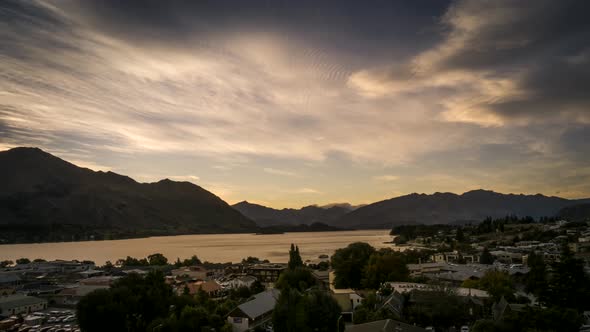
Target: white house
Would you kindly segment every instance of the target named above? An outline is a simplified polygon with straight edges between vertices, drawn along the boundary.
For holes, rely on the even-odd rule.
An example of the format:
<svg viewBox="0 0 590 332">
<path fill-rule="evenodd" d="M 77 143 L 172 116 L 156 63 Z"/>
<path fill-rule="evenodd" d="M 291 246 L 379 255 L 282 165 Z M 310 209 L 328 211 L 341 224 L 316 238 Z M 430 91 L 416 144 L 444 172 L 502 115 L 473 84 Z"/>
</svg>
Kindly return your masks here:
<svg viewBox="0 0 590 332">
<path fill-rule="evenodd" d="M 273 310 L 280 295 L 280 291 L 273 288 L 257 294 L 250 300 L 240 305 L 229 313 L 227 319 L 232 326 L 232 332 L 242 332 L 265 324 L 271 320 Z"/>
<path fill-rule="evenodd" d="M 246 275 L 247 276 L 239 276 L 230 280 L 226 283 L 229 288 L 236 289 L 242 287 L 246 287 L 250 288 L 254 283 L 257 279 L 255 277 Z"/>
</svg>

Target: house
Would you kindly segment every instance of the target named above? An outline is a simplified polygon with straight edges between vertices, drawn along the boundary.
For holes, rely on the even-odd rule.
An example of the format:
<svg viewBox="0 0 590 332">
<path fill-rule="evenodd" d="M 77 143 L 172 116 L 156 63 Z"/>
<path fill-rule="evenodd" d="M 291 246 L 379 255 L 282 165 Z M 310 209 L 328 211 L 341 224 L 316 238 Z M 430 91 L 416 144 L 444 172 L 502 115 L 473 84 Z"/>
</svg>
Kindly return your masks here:
<svg viewBox="0 0 590 332">
<path fill-rule="evenodd" d="M 115 276 L 98 276 L 96 277 L 90 277 L 79 281 L 79 284 L 83 285 L 92 286 L 111 286 L 116 280 L 120 278 L 121 277 Z"/>
<path fill-rule="evenodd" d="M 245 273 L 256 277 L 259 281 L 269 283 L 273 283 L 277 281 L 281 273 L 287 268 L 287 264 L 273 263 L 265 263 L 263 264 L 256 264 L 245 268 Z"/>
<path fill-rule="evenodd" d="M 187 288 L 190 295 L 195 295 L 201 290 L 205 292 L 208 296 L 213 297 L 217 297 L 222 290 L 222 286 L 215 281 L 198 281 L 196 282 L 188 283 L 184 286 Z M 177 290 L 181 295 L 184 291 L 184 287 L 182 287 Z"/>
<path fill-rule="evenodd" d="M 405 282 L 389 282 L 390 287 L 396 292 L 402 294 L 411 292 L 415 290 L 420 291 L 430 292 L 434 292 L 444 290 L 440 286 L 428 284 Z M 449 287 L 449 289 L 453 290 L 458 296 L 463 297 L 489 298 L 490 296 L 487 292 L 482 290 L 470 288 L 460 287 Z"/>
<path fill-rule="evenodd" d="M 257 280 L 256 278 L 252 276 L 245 275 L 243 276 L 238 276 L 226 282 L 227 286 L 228 287 L 234 289 L 240 288 L 241 287 L 245 287 L 250 288 Z"/>
<path fill-rule="evenodd" d="M 507 302 L 503 296 L 500 300 L 492 305 L 492 315 L 494 320 L 502 320 L 506 314 L 513 311 L 516 312 L 522 312 L 527 305 L 523 304 L 511 304 Z"/>
<path fill-rule="evenodd" d="M 322 289 L 326 289 L 326 290 L 330 288 L 330 275 L 329 271 L 313 270 L 312 273 L 313 277 L 316 279 L 317 283 Z"/>
<path fill-rule="evenodd" d="M 509 264 L 518 263 L 522 263 L 523 261 L 523 254 L 518 252 L 512 252 L 504 250 L 498 250 L 496 251 L 491 251 L 490 253 L 499 261 L 503 263 Z"/>
<path fill-rule="evenodd" d="M 384 309 L 390 312 L 398 317 L 401 317 L 403 312 L 404 304 L 404 300 L 403 295 L 397 292 L 393 292 L 392 294 L 385 298 L 381 306 L 381 309 Z"/>
<path fill-rule="evenodd" d="M 394 320 L 390 319 L 386 319 L 367 323 L 354 325 L 350 325 L 346 327 L 345 332 L 424 332 L 427 331 L 423 328 L 404 323 Z"/>
<path fill-rule="evenodd" d="M 280 295 L 280 291 L 276 289 L 270 289 L 255 295 L 251 300 L 250 300 L 240 305 L 228 314 L 227 320 L 232 326 L 232 332 L 242 332 L 259 326 L 263 326 L 270 321 L 272 317 L 272 313 Z"/>
<path fill-rule="evenodd" d="M 76 285 L 76 286 L 63 289 L 58 293 L 51 297 L 53 301 L 57 304 L 62 306 L 71 307 L 75 306 L 79 301 L 83 297 L 91 292 L 95 290 L 103 289 L 107 289 L 110 287 L 107 285 Z"/>
<path fill-rule="evenodd" d="M 212 275 L 212 273 L 205 268 L 201 266 L 190 266 L 172 270 L 171 275 L 177 278 L 181 278 L 185 277 L 194 280 L 209 280 Z"/>
<path fill-rule="evenodd" d="M 354 311 L 358 306 L 362 304 L 363 297 L 354 290 L 350 289 L 331 289 L 331 294 L 341 308 L 343 317 L 345 321 L 352 321 Z"/>
<path fill-rule="evenodd" d="M 37 311 L 47 309 L 47 300 L 31 296 L 28 296 L 17 294 L 0 297 L 0 315 L 5 316 L 15 315 L 20 314 L 26 314 Z"/>
<path fill-rule="evenodd" d="M 0 296 L 4 296 L 6 295 L 13 294 L 21 281 L 21 279 L 17 274 L 13 273 L 0 273 Z"/>
</svg>

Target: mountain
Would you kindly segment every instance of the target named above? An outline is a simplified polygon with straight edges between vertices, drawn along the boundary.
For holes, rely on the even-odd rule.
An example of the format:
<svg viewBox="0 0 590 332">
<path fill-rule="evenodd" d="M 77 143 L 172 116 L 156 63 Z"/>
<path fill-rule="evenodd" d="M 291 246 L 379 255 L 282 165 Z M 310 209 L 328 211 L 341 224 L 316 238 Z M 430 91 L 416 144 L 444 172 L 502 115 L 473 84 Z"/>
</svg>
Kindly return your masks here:
<svg viewBox="0 0 590 332">
<path fill-rule="evenodd" d="M 586 221 L 590 220 L 590 203 L 584 203 L 582 204 L 578 204 L 570 206 L 564 208 L 559 211 L 558 216 L 567 220 L 572 221 Z"/>
<path fill-rule="evenodd" d="M 445 224 L 457 222 L 480 221 L 489 216 L 494 217 L 502 217 L 507 215 L 530 216 L 537 218 L 544 216 L 554 216 L 564 207 L 582 203 L 590 203 L 590 199 L 582 200 L 572 200 L 556 197 L 549 197 L 541 195 L 504 194 L 483 190 L 474 190 L 459 195 L 451 193 L 436 193 L 431 195 L 415 193 L 378 202 L 362 207 L 347 214 L 329 224 L 342 227 L 352 227 L 356 228 L 369 227 L 389 228 L 394 225 L 418 223 L 427 224 Z"/>
<path fill-rule="evenodd" d="M 300 209 L 283 209 L 279 210 L 244 201 L 231 206 L 249 218 L 253 219 L 260 226 L 293 225 L 297 225 L 301 224 L 310 225 L 314 223 L 319 223 L 328 224 L 336 220 L 352 210 L 351 205 L 336 204 L 325 207 L 321 207 L 314 205 L 304 207 Z"/>
<path fill-rule="evenodd" d="M 257 228 L 255 223 L 232 208 L 220 198 L 200 187 L 188 182 L 177 182 L 166 179 L 155 183 L 139 183 L 128 177 L 111 172 L 96 172 L 85 168 L 81 168 L 36 148 L 17 148 L 0 152 L 0 238 L 10 241 L 46 241 L 76 238 L 81 231 L 81 237 L 124 237 L 200 233 L 255 232 Z"/>
</svg>

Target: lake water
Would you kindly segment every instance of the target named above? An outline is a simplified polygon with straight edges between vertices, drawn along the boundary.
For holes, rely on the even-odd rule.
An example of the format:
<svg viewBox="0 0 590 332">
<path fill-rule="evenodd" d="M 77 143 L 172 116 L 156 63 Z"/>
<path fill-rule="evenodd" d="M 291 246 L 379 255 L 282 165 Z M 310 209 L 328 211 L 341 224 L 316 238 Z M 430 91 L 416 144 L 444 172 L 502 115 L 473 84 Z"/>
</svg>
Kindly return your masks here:
<svg viewBox="0 0 590 332">
<path fill-rule="evenodd" d="M 69 260 L 73 259 L 82 260 L 89 259 L 100 265 L 104 264 L 108 259 L 114 263 L 117 259 L 129 256 L 141 258 L 153 253 L 161 253 L 171 261 L 188 258 L 196 254 L 202 261 L 219 262 L 238 262 L 248 256 L 253 256 L 273 262 L 287 262 L 290 243 L 298 244 L 303 260 L 315 259 L 322 254 L 331 255 L 336 249 L 345 247 L 349 244 L 355 242 L 366 242 L 377 248 L 391 247 L 393 245 L 383 243 L 392 239 L 388 230 L 358 230 L 352 231 L 272 234 L 271 235 L 237 234 L 192 235 L 154 237 L 123 240 L 28 244 L 0 245 L 0 261 L 6 259 L 15 260 L 22 257 L 31 259 L 42 258 L 47 260 L 60 259 Z"/>
</svg>

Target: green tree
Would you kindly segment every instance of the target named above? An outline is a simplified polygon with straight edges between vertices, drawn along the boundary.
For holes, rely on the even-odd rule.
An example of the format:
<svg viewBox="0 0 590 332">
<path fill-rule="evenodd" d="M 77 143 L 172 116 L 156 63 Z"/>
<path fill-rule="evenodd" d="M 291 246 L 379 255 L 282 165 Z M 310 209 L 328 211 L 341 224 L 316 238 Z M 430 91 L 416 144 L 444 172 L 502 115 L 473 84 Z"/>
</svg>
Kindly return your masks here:
<svg viewBox="0 0 590 332">
<path fill-rule="evenodd" d="M 282 290 L 274 310 L 272 320 L 275 331 L 294 332 L 310 332 L 314 331 L 329 332 L 338 331 L 337 327 L 338 319 L 341 313 L 341 309 L 337 302 L 328 294 L 317 289 L 301 292 L 296 289 L 290 288 Z"/>
<path fill-rule="evenodd" d="M 360 288 L 365 268 L 372 254 L 375 253 L 375 249 L 367 243 L 357 242 L 349 245 L 345 248 L 337 249 L 331 259 L 331 265 L 335 274 L 334 284 L 336 288 Z"/>
<path fill-rule="evenodd" d="M 149 265 L 154 266 L 160 266 L 167 265 L 168 261 L 168 259 L 163 255 L 159 253 L 155 253 L 148 256 L 147 258 Z"/>
<path fill-rule="evenodd" d="M 548 284 L 546 291 L 541 293 L 541 300 L 548 305 L 564 308 L 574 308 L 580 311 L 588 309 L 587 304 L 587 299 L 590 298 L 590 279 L 584 270 L 584 265 L 583 261 L 575 258 L 566 252 L 562 256 L 562 260 L 553 264 L 553 272 Z"/>
<path fill-rule="evenodd" d="M 406 281 L 409 276 L 409 271 L 403 257 L 403 253 L 395 252 L 392 250 L 381 250 L 371 255 L 364 272 L 364 277 L 361 284 L 364 288 L 378 289 L 383 282 L 392 281 Z"/>
<path fill-rule="evenodd" d="M 12 265 L 15 263 L 11 260 L 5 260 L 0 262 L 0 268 L 4 268 Z"/>
<path fill-rule="evenodd" d="M 29 264 L 31 261 L 27 258 L 20 258 L 16 260 L 16 264 Z"/>
<path fill-rule="evenodd" d="M 94 291 L 80 300 L 77 306 L 77 314 L 79 325 L 83 331 L 102 331 L 116 329 L 121 329 L 129 331 L 145 331 L 147 326 L 156 318 L 166 316 L 173 301 L 172 289 L 165 282 L 162 272 L 150 272 L 144 277 L 135 274 L 131 274 L 118 280 L 110 289 Z"/>
<path fill-rule="evenodd" d="M 282 273 L 279 278 L 275 285 L 277 289 L 284 290 L 288 288 L 296 289 L 300 291 L 303 291 L 317 284 L 315 278 L 309 269 L 303 267 L 299 267 L 292 270 L 287 270 Z"/>
<path fill-rule="evenodd" d="M 506 272 L 495 270 L 488 270 L 484 275 L 475 285 L 477 287 L 472 287 L 487 291 L 495 301 L 501 300 L 502 295 L 506 300 L 510 301 L 514 299 L 514 285 L 512 280 L 510 276 Z"/>
<path fill-rule="evenodd" d="M 293 270 L 299 267 L 303 266 L 303 262 L 299 252 L 299 248 L 293 244 L 291 244 L 291 247 L 289 252 L 289 256 L 290 258 L 288 264 L 289 269 Z"/>
<path fill-rule="evenodd" d="M 465 238 L 462 227 L 460 227 L 457 229 L 456 236 L 456 241 L 460 243 L 465 241 Z"/>
<path fill-rule="evenodd" d="M 529 268 L 529 272 L 526 276 L 525 281 L 526 291 L 538 296 L 547 288 L 547 276 L 546 265 L 541 255 L 537 255 L 533 250 L 528 256 L 527 260 L 527 264 Z"/>
<path fill-rule="evenodd" d="M 483 251 L 480 258 L 480 263 L 488 265 L 493 264 L 494 260 L 494 258 L 487 247 L 484 247 Z"/>
</svg>

